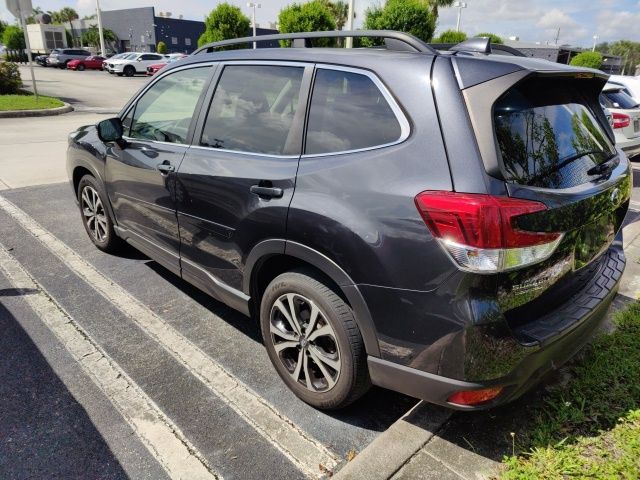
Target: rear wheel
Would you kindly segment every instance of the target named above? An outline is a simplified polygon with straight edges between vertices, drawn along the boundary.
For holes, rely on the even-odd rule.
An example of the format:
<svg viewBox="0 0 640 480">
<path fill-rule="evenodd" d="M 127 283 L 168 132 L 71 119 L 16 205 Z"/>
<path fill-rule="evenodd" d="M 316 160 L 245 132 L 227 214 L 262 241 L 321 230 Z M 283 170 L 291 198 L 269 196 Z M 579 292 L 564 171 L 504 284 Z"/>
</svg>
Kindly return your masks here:
<svg viewBox="0 0 640 480">
<path fill-rule="evenodd" d="M 279 375 L 291 390 L 304 401 L 320 409 L 335 409 L 344 407 L 355 401 L 367 391 L 370 384 L 363 341 L 350 307 L 324 282 L 315 278 L 313 273 L 300 270 L 285 273 L 275 278 L 266 289 L 261 302 L 260 320 L 263 338 L 270 358 Z"/>
<path fill-rule="evenodd" d="M 134 76 L 135 72 L 135 68 L 129 65 L 125 67 L 123 72 L 125 76 L 130 77 Z"/>
<path fill-rule="evenodd" d="M 77 70 L 80 71 L 84 71 L 85 69 L 85 65 L 81 63 L 77 66 Z"/>
<path fill-rule="evenodd" d="M 86 231 L 94 245 L 103 251 L 111 253 L 116 251 L 121 246 L 122 240 L 115 233 L 112 220 L 106 208 L 106 198 L 99 184 L 93 176 L 89 175 L 85 175 L 80 181 L 78 187 L 78 200 L 84 226 Z"/>
</svg>

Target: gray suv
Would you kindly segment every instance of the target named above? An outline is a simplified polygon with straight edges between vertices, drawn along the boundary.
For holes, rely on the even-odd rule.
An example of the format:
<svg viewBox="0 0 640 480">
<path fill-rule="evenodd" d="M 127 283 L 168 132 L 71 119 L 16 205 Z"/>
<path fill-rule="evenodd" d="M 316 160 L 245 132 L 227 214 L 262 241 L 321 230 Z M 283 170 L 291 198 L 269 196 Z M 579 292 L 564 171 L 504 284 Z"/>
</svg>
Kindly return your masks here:
<svg viewBox="0 0 640 480">
<path fill-rule="evenodd" d="M 65 49 L 57 49 L 53 51 L 49 56 L 47 60 L 48 66 L 54 67 L 58 67 L 62 69 L 66 68 L 69 61 L 78 59 L 79 60 L 85 59 L 87 57 L 93 55 L 88 50 L 80 49 L 73 49 L 67 48 Z"/>
<path fill-rule="evenodd" d="M 493 54 L 488 39 L 473 39 L 442 52 L 403 32 L 379 31 L 303 33 L 228 40 L 204 46 L 187 58 L 167 66 L 128 102 L 117 117 L 77 129 L 69 137 L 68 173 L 85 230 L 97 248 L 114 253 L 124 240 L 178 276 L 257 321 L 270 360 L 286 385 L 301 399 L 319 408 L 339 408 L 356 400 L 373 384 L 457 409 L 481 409 L 513 400 L 576 353 L 603 321 L 625 267 L 621 228 L 629 204 L 631 188 L 630 164 L 622 151 L 615 147 L 613 134 L 597 98 L 608 77 L 604 73 L 525 57 Z M 310 48 L 319 38 L 361 36 L 379 39 L 379 48 Z M 293 48 L 218 50 L 223 47 L 273 40 L 293 41 Z"/>
</svg>

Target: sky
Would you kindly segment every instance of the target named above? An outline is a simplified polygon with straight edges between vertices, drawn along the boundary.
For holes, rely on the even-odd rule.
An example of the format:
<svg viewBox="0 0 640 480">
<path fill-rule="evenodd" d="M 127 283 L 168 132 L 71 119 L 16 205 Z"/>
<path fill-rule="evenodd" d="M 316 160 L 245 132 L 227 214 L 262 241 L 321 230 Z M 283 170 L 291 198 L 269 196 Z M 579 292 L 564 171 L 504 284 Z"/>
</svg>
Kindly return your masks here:
<svg viewBox="0 0 640 480">
<path fill-rule="evenodd" d="M 518 36 L 522 41 L 546 43 L 554 43 L 558 28 L 560 28 L 559 43 L 580 46 L 592 46 L 594 34 L 598 36 L 597 42 L 625 39 L 640 41 L 640 0 L 466 0 L 467 8 L 462 11 L 461 29 L 470 34 L 489 31 L 504 37 Z M 101 9 L 105 10 L 149 6 L 154 6 L 157 13 L 161 11 L 169 11 L 176 17 L 181 14 L 187 19 L 202 20 L 211 9 L 215 7 L 215 3 L 199 0 L 100 0 Z M 56 10 L 66 6 L 73 6 L 81 16 L 95 12 L 95 0 L 32 0 L 33 6 L 39 6 L 44 10 Z M 262 0 L 257 15 L 257 24 L 276 20 L 279 10 L 291 1 L 285 0 Z M 455 28 L 458 8 L 445 8 L 440 10 L 437 31 Z M 383 0 L 356 0 L 356 26 L 360 26 L 366 8 L 379 3 Z M 14 19 L 5 7 L 5 0 L 0 0 L 0 18 L 11 23 Z M 250 16 L 247 0 L 227 0 L 240 7 Z"/>
</svg>

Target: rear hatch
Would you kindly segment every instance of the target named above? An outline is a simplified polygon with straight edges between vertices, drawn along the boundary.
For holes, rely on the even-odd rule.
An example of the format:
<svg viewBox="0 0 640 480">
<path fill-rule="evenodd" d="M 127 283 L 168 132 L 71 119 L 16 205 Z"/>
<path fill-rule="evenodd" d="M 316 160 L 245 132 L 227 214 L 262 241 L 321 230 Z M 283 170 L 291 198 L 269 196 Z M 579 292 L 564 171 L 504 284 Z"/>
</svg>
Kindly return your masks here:
<svg viewBox="0 0 640 480">
<path fill-rule="evenodd" d="M 577 301 L 597 278 L 609 261 L 610 247 L 619 232 L 628 207 L 631 191 L 631 178 L 628 160 L 615 149 L 612 132 L 597 99 L 606 79 L 587 71 L 564 71 L 560 74 L 535 72 L 521 76 L 498 95 L 491 109 L 491 125 L 497 162 L 491 174 L 504 180 L 508 195 L 513 198 L 542 203 L 547 207 L 533 213 L 516 216 L 511 221 L 515 230 L 540 234 L 558 233 L 561 239 L 550 256 L 545 260 L 496 275 L 499 306 L 510 325 L 523 344 L 542 343 L 571 326 L 563 309 L 568 303 Z M 558 328 L 542 331 L 535 325 L 542 319 Z M 598 301 L 593 299 L 591 307 L 595 307 Z"/>
</svg>

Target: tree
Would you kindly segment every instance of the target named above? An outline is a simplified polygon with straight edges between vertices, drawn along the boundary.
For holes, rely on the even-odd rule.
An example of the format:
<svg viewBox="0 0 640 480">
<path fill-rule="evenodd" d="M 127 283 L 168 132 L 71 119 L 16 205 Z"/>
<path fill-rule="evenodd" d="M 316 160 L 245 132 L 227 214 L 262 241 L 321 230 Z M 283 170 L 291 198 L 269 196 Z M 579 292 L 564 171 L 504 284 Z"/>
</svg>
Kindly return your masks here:
<svg viewBox="0 0 640 480">
<path fill-rule="evenodd" d="M 601 53 L 589 51 L 585 51 L 578 54 L 571 60 L 570 65 L 575 66 L 579 66 L 591 68 L 595 69 L 599 69 L 602 65 L 603 61 L 603 57 Z"/>
<path fill-rule="evenodd" d="M 65 23 L 79 18 L 79 16 L 75 9 L 69 7 L 65 7 L 58 11 L 51 12 L 51 15 L 53 23 Z"/>
<path fill-rule="evenodd" d="M 317 31 L 328 31 L 336 29 L 336 22 L 330 10 L 322 0 L 313 0 L 310 2 L 302 4 L 293 3 L 281 10 L 278 17 L 279 25 L 280 33 L 310 32 Z M 330 46 L 335 44 L 334 39 L 318 39 L 314 41 L 314 45 L 321 46 Z M 281 46 L 289 46 L 290 41 L 280 41 Z"/>
<path fill-rule="evenodd" d="M 166 54 L 167 52 L 167 46 L 165 42 L 161 41 L 159 42 L 158 42 L 156 50 L 158 54 Z"/>
<path fill-rule="evenodd" d="M 413 35 L 427 42 L 431 40 L 435 29 L 436 19 L 431 12 L 429 6 L 421 0 L 388 0 L 383 7 L 375 7 L 367 9 L 365 16 L 364 29 L 395 30 L 402 31 Z M 364 38 L 362 42 L 365 46 L 379 45 L 380 41 L 373 39 Z"/>
<path fill-rule="evenodd" d="M 331 14 L 334 20 L 336 26 L 336 30 L 342 30 L 347 23 L 348 15 L 348 5 L 345 1 L 339 0 L 335 1 L 327 0 L 320 0 L 320 2 L 327 7 Z"/>
<path fill-rule="evenodd" d="M 610 54 L 622 57 L 623 64 L 623 68 L 626 74 L 634 75 L 636 66 L 640 63 L 640 43 L 628 40 L 620 40 L 609 44 L 609 52 Z"/>
<path fill-rule="evenodd" d="M 432 41 L 435 43 L 449 43 L 456 44 L 465 41 L 467 37 L 466 33 L 453 30 L 450 29 L 443 32 L 436 38 Z"/>
<path fill-rule="evenodd" d="M 494 34 L 489 32 L 482 32 L 484 33 L 479 33 L 474 35 L 474 37 L 488 37 L 490 40 L 492 44 L 503 44 L 503 42 L 502 38 L 497 35 Z"/>
<path fill-rule="evenodd" d="M 205 20 L 205 31 L 200 37 L 198 41 L 199 46 L 209 43 L 229 39 L 240 38 L 246 36 L 250 29 L 250 21 L 248 17 L 244 15 L 239 7 L 233 6 L 227 3 L 222 3 L 212 10 Z M 245 48 L 245 45 L 234 45 L 227 48 L 232 49 Z"/>
<path fill-rule="evenodd" d="M 434 20 L 434 22 L 437 21 L 439 14 L 439 7 L 450 7 L 454 2 L 454 0 L 423 0 L 423 4 L 424 3 L 430 7 L 430 13 Z"/>
<path fill-rule="evenodd" d="M 82 33 L 81 39 L 83 44 L 91 46 L 98 48 L 100 47 L 100 41 L 99 30 L 96 25 L 90 25 L 90 27 Z M 103 33 L 105 42 L 110 43 L 116 42 L 118 39 L 114 32 L 109 29 L 103 29 Z M 106 52 L 100 52 L 104 55 Z"/>
<path fill-rule="evenodd" d="M 2 39 L 2 42 L 8 50 L 25 50 L 25 45 L 24 34 L 22 29 L 15 25 L 9 25 L 5 28 Z"/>
<path fill-rule="evenodd" d="M 0 41 L 2 40 L 3 34 L 4 31 L 7 26 L 7 24 L 1 20 L 0 21 Z"/>
</svg>

